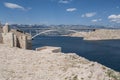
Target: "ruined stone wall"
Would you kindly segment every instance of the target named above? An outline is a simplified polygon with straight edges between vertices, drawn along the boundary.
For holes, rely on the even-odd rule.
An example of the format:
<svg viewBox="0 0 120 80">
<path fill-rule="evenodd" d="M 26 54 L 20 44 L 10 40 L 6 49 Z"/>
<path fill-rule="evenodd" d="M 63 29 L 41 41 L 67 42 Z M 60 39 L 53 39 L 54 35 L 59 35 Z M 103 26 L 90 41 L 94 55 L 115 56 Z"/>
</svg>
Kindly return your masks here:
<svg viewBox="0 0 120 80">
<path fill-rule="evenodd" d="M 49 46 L 46 46 L 42 47 L 36 48 L 36 51 L 46 52 L 45 53 L 47 52 L 52 53 L 61 53 L 61 47 L 55 47 Z"/>
<path fill-rule="evenodd" d="M 0 33 L 2 33 L 3 32 L 1 24 L 0 25 Z"/>
<path fill-rule="evenodd" d="M 3 40 L 2 38 L 3 44 L 5 44 L 11 47 L 18 47 L 23 49 L 27 49 L 27 36 L 23 35 L 19 36 L 19 37 L 12 33 L 2 33 Z"/>
<path fill-rule="evenodd" d="M 16 35 L 16 39 L 17 43 L 16 41 L 17 45 L 16 43 L 17 46 L 15 46 L 21 48 L 26 49 L 32 49 L 32 42 L 30 37 L 32 37 L 30 35 L 26 34 L 23 33 L 16 30 L 12 30 L 10 31 Z"/>
<path fill-rule="evenodd" d="M 10 29 L 8 25 L 9 24 L 4 24 L 6 25 L 2 28 L 1 26 L 1 38 L 0 38 L 3 44 L 7 45 L 11 47 L 14 47 L 15 44 L 13 43 L 15 43 L 14 38 L 15 38 L 13 33 L 10 33 Z"/>
<path fill-rule="evenodd" d="M 2 34 L 3 30 L 2 32 L 2 27 L 0 23 L 0 43 L 4 42 L 3 41 Z"/>
<path fill-rule="evenodd" d="M 27 40 L 27 49 L 32 49 L 32 40 Z"/>
<path fill-rule="evenodd" d="M 10 28 L 7 22 L 4 27 L 3 25 L 3 33 L 7 33 L 10 32 Z"/>
<path fill-rule="evenodd" d="M 18 47 L 24 49 L 32 49 L 32 43 L 30 39 L 32 39 L 29 37 L 32 37 L 28 34 L 24 34 L 22 31 L 11 29 L 10 28 L 8 24 L 4 24 L 6 25 L 2 28 L 1 26 L 0 29 L 0 43 L 6 44 L 7 45 L 11 47 Z"/>
<path fill-rule="evenodd" d="M 19 47 L 23 49 L 27 49 L 27 37 L 25 35 L 21 35 L 23 36 L 18 37 Z"/>
<path fill-rule="evenodd" d="M 5 44 L 11 47 L 14 47 L 14 34 L 12 33 L 2 33 L 3 40 L 3 44 Z"/>
<path fill-rule="evenodd" d="M 17 47 L 17 37 L 14 33 L 13 37 L 14 47 Z"/>
<path fill-rule="evenodd" d="M 0 28 L 0 33 L 4 32 L 3 31 L 1 27 Z"/>
<path fill-rule="evenodd" d="M 2 43 L 3 42 L 2 33 L 0 33 L 0 43 Z"/>
</svg>

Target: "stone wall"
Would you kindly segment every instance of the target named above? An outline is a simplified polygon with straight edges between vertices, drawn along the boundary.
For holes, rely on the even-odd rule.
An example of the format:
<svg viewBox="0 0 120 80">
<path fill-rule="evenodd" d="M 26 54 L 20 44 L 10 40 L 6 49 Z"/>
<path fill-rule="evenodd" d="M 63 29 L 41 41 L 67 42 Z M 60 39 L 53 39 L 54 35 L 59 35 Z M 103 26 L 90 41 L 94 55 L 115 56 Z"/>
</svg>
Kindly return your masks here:
<svg viewBox="0 0 120 80">
<path fill-rule="evenodd" d="M 16 35 L 16 42 L 17 40 L 16 44 L 17 42 L 16 47 L 17 47 L 25 49 L 32 49 L 32 42 L 30 36 L 31 38 L 31 35 L 25 34 L 19 31 L 11 29 L 13 30 L 10 31 Z"/>
<path fill-rule="evenodd" d="M 2 33 L 2 36 L 0 37 L 3 37 L 2 42 L 3 40 L 3 44 L 5 44 L 11 47 L 18 47 L 24 49 L 30 49 L 27 44 L 28 43 L 27 40 L 27 36 L 26 35 L 22 35 L 18 37 L 16 34 L 12 33 Z"/>
<path fill-rule="evenodd" d="M 7 22 L 4 27 L 3 25 L 3 33 L 7 33 L 10 32 L 10 28 Z"/>
<path fill-rule="evenodd" d="M 0 22 L 0 43 L 2 43 L 3 42 L 2 33 L 3 32 L 2 27 Z"/>
<path fill-rule="evenodd" d="M 53 53 L 60 53 L 61 51 L 61 47 L 57 47 L 49 46 L 46 46 L 42 47 L 36 48 L 36 51 L 46 52 Z"/>
<path fill-rule="evenodd" d="M 12 29 L 10 29 L 8 24 L 6 24 L 3 28 L 2 32 L 0 34 L 0 43 L 6 44 L 7 45 L 11 47 L 18 47 L 24 49 L 32 49 L 32 44 L 30 38 L 31 40 L 30 36 L 31 38 L 31 35 L 25 34 L 21 31 L 16 30 Z"/>
<path fill-rule="evenodd" d="M 0 43 L 2 43 L 3 42 L 2 33 L 0 33 Z"/>
<path fill-rule="evenodd" d="M 11 47 L 14 47 L 14 34 L 12 33 L 2 33 L 3 40 L 3 44 L 7 45 Z"/>
<path fill-rule="evenodd" d="M 3 32 L 1 24 L 0 25 L 0 33 L 2 33 Z"/>
<path fill-rule="evenodd" d="M 18 39 L 20 44 L 19 47 L 23 49 L 27 49 L 27 38 L 24 34 L 22 37 L 21 35 Z"/>
<path fill-rule="evenodd" d="M 0 33 L 4 32 L 2 31 L 2 27 L 0 27 Z"/>
</svg>

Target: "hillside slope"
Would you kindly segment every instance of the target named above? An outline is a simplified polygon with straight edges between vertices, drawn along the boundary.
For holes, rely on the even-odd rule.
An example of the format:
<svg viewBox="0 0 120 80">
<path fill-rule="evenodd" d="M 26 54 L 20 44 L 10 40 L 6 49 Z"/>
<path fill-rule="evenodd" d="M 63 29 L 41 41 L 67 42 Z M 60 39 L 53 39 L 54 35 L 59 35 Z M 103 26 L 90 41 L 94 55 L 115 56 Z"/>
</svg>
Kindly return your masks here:
<svg viewBox="0 0 120 80">
<path fill-rule="evenodd" d="M 116 72 L 115 71 L 108 68 L 96 62 L 92 62 L 84 58 L 78 56 L 78 55 L 70 53 L 69 54 L 59 53 L 46 53 L 37 51 L 18 49 L 20 48 L 11 48 L 4 45 L 0 44 L 0 80 L 120 80 L 120 73 Z"/>
<path fill-rule="evenodd" d="M 120 39 L 120 35 L 118 34 L 120 34 L 120 30 L 118 29 L 119 30 L 105 29 L 98 29 L 98 30 L 91 32 L 79 32 L 68 35 L 68 36 L 75 37 L 83 37 L 85 41 L 86 40 L 101 40 L 114 39 Z"/>
</svg>

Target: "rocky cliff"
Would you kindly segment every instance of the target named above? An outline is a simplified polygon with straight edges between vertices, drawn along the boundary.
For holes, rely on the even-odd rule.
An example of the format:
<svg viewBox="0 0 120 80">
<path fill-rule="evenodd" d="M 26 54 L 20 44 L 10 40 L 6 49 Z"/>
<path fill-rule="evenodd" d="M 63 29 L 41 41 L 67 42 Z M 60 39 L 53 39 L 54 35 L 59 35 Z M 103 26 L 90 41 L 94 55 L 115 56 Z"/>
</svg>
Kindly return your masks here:
<svg viewBox="0 0 120 80">
<path fill-rule="evenodd" d="M 100 64 L 96 62 L 92 62 L 86 59 L 75 54 L 69 53 L 70 54 L 66 54 L 59 52 L 61 53 L 53 53 L 49 52 L 47 53 L 40 51 L 25 50 L 17 48 L 11 48 L 6 46 L 2 44 L 0 44 L 0 80 L 120 80 L 120 73 L 115 71 Z"/>
</svg>

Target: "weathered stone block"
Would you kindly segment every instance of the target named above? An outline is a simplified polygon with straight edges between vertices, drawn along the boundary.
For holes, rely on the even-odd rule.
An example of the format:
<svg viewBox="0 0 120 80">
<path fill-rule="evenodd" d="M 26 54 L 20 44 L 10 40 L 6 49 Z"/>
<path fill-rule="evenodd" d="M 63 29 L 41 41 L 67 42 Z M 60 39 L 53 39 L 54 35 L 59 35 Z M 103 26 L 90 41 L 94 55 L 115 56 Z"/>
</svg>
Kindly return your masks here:
<svg viewBox="0 0 120 80">
<path fill-rule="evenodd" d="M 10 31 L 9 24 L 8 26 L 7 22 L 3 28 L 3 33 L 8 33 Z"/>
<path fill-rule="evenodd" d="M 0 43 L 2 43 L 3 42 L 2 33 L 0 33 Z"/>
<path fill-rule="evenodd" d="M 18 37 L 18 42 L 16 43 L 19 43 L 19 46 L 17 46 L 23 49 L 27 49 L 27 36 L 23 35 L 22 35 Z"/>
<path fill-rule="evenodd" d="M 17 47 L 17 36 L 15 35 L 13 36 L 14 40 L 14 47 Z"/>
<path fill-rule="evenodd" d="M 27 40 L 27 49 L 32 49 L 32 41 L 31 40 Z"/>
<path fill-rule="evenodd" d="M 27 49 L 27 36 L 23 35 L 22 38 L 21 44 L 23 49 Z"/>
<path fill-rule="evenodd" d="M 40 51 L 53 53 L 57 53 L 61 52 L 61 47 L 57 47 L 47 46 L 43 46 L 45 47 L 36 48 L 36 51 Z"/>
<path fill-rule="evenodd" d="M 14 47 L 14 34 L 12 33 L 2 33 L 3 41 L 3 43 L 11 47 Z"/>
</svg>

